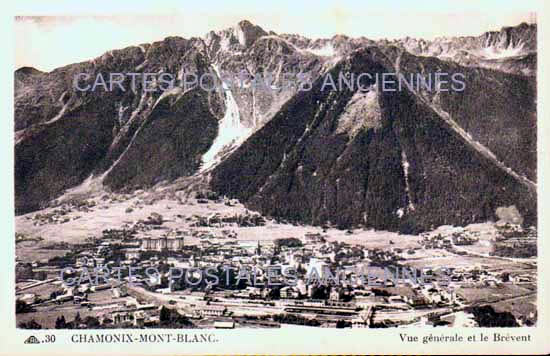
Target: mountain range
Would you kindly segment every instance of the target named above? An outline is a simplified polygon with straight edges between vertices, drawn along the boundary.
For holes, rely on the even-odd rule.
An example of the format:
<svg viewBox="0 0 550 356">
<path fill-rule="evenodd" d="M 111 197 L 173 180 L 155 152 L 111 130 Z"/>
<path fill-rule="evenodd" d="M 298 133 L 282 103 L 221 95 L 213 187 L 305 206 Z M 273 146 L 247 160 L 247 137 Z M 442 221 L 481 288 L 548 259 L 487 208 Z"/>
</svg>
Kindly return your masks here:
<svg viewBox="0 0 550 356">
<path fill-rule="evenodd" d="M 444 224 L 460 225 L 493 219 L 497 207 L 515 205 L 529 225 L 536 222 L 537 117 L 536 112 L 536 24 L 522 24 L 473 37 L 438 38 L 430 41 L 417 39 L 375 40 L 338 35 L 328 39 L 309 39 L 295 34 L 278 34 L 243 20 L 231 28 L 206 34 L 203 38 L 168 37 L 162 41 L 110 51 L 95 59 L 58 68 L 48 73 L 26 66 L 15 71 L 15 214 L 40 210 L 73 188 L 92 185 L 114 191 L 134 191 L 188 177 L 200 178 L 211 190 L 240 200 L 249 208 L 283 220 L 345 228 L 360 226 L 413 233 Z M 146 91 L 138 80 L 136 91 L 76 91 L 72 83 L 77 73 L 182 73 L 185 68 L 199 75 L 215 72 L 275 73 L 273 85 L 281 85 L 284 72 L 305 73 L 312 79 L 312 90 L 300 91 L 294 87 L 271 90 L 233 87 L 214 91 L 175 88 L 168 91 Z M 416 90 L 385 91 L 373 82 L 369 91 L 346 87 L 337 91 L 321 90 L 327 73 L 336 78 L 339 73 L 463 73 L 464 91 Z"/>
</svg>

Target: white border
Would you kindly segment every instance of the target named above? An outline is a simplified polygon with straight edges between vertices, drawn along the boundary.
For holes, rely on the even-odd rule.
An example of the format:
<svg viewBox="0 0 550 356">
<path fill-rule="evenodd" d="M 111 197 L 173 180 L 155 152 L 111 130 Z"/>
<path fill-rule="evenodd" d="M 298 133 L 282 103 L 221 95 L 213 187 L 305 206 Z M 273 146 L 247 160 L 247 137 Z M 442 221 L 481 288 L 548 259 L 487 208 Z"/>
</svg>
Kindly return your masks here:
<svg viewBox="0 0 550 356">
<path fill-rule="evenodd" d="M 121 332 L 121 330 L 97 331 L 75 330 L 44 330 L 36 331 L 15 329 L 15 323 L 13 283 L 15 278 L 13 264 L 15 255 L 13 209 L 14 204 L 13 159 L 13 58 L 13 15 L 79 13 L 98 10 L 98 2 L 87 3 L 62 1 L 48 3 L 40 0 L 20 2 L 14 12 L 14 5 L 2 4 L 10 10 L 3 14 L 1 25 L 4 53 L 0 58 L 1 88 L 0 95 L 2 99 L 0 128 L 3 135 L 0 154 L 3 167 L 0 189 L 3 236 L 0 257 L 5 270 L 0 275 L 0 314 L 3 318 L 0 333 L 0 354 L 13 355 L 19 354 L 124 355 L 197 354 L 344 354 L 387 353 L 404 354 L 419 353 L 452 354 L 480 353 L 491 354 L 505 353 L 510 354 L 550 354 L 550 322 L 546 295 L 550 264 L 549 243 L 545 238 L 550 230 L 545 211 L 549 211 L 548 187 L 540 183 L 547 181 L 550 161 L 550 124 L 548 114 L 548 105 L 550 89 L 548 65 L 550 59 L 546 45 L 550 43 L 548 5 L 541 1 L 537 10 L 538 34 L 538 101 L 537 105 L 538 125 L 538 193 L 539 247 L 538 326 L 533 328 L 503 328 L 497 329 L 475 328 L 430 328 L 378 329 L 287 329 L 265 330 L 241 329 L 224 331 L 208 329 L 202 332 L 215 335 L 221 342 L 202 344 L 84 344 L 80 346 L 69 341 L 69 336 L 75 333 L 89 334 Z M 399 332 L 421 337 L 430 333 L 437 335 L 451 335 L 458 333 L 465 336 L 483 333 L 490 334 L 495 331 L 503 334 L 518 335 L 530 334 L 533 341 L 529 343 L 473 343 L 413 344 L 400 342 Z M 131 12 L 153 9 L 152 5 L 148 7 L 135 7 L 143 1 L 122 2 L 113 1 L 99 5 L 103 13 L 110 3 L 120 12 L 127 9 Z M 31 334 L 39 336 L 54 333 L 57 338 L 56 344 L 24 345 L 23 341 Z M 162 329 L 148 330 L 122 330 L 133 334 L 163 332 Z M 163 330 L 173 334 L 180 332 L 192 334 L 202 330 Z M 153 8 L 161 8 L 161 2 L 156 1 Z"/>
</svg>

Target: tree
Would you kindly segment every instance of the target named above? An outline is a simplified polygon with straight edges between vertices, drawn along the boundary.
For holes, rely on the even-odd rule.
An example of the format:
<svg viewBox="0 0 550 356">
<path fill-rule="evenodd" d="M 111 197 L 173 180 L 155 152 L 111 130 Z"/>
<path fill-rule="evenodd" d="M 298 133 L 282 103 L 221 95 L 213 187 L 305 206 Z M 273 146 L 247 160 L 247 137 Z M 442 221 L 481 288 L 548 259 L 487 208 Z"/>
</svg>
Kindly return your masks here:
<svg viewBox="0 0 550 356">
<path fill-rule="evenodd" d="M 161 323 L 166 322 L 170 320 L 170 312 L 167 307 L 162 306 L 160 312 L 160 314 L 159 319 Z"/>
<path fill-rule="evenodd" d="M 33 319 L 28 322 L 23 322 L 19 324 L 19 328 L 26 329 L 42 329 L 42 326 L 39 324 Z"/>
<path fill-rule="evenodd" d="M 274 242 L 276 247 L 283 247 L 283 246 L 292 248 L 293 247 L 302 247 L 302 243 L 299 239 L 292 237 L 288 238 L 280 238 L 275 240 Z"/>
<path fill-rule="evenodd" d="M 77 328 L 82 322 L 82 320 L 79 312 L 78 311 L 73 321 L 74 326 Z"/>
<path fill-rule="evenodd" d="M 349 324 L 351 323 L 344 321 L 346 320 L 339 319 L 341 320 L 338 320 L 336 324 L 336 328 L 345 328 L 350 326 Z"/>
<path fill-rule="evenodd" d="M 163 306 L 160 311 L 159 319 L 161 327 L 170 328 L 191 328 L 195 326 L 188 318 L 184 316 L 179 314 L 176 310 L 167 308 Z"/>
<path fill-rule="evenodd" d="M 509 282 L 510 280 L 510 276 L 509 272 L 503 272 L 501 276 L 502 282 Z"/>
<path fill-rule="evenodd" d="M 317 285 L 313 290 L 313 292 L 311 298 L 314 299 L 328 299 L 329 297 L 329 292 L 326 286 L 322 285 Z"/>
<path fill-rule="evenodd" d="M 84 322 L 86 325 L 88 329 L 92 329 L 97 328 L 100 326 L 100 323 L 98 319 L 92 316 L 87 316 L 84 320 Z"/>
<path fill-rule="evenodd" d="M 309 319 L 302 316 L 290 314 L 277 314 L 272 316 L 273 321 L 281 323 L 290 324 L 300 325 L 315 326 L 320 326 L 321 324 L 320 322 L 315 319 Z"/>
<path fill-rule="evenodd" d="M 474 318 L 478 323 L 479 327 L 515 327 L 519 326 L 513 314 L 509 312 L 496 312 L 491 305 L 485 305 L 478 307 L 478 306 L 465 310 L 474 314 Z"/>
<path fill-rule="evenodd" d="M 373 288 L 372 291 L 373 292 L 375 296 L 379 296 L 388 297 L 392 295 L 391 293 L 384 289 L 381 289 Z"/>
<path fill-rule="evenodd" d="M 55 329 L 65 329 L 67 325 L 64 315 L 62 315 L 56 319 L 55 325 Z"/>
<path fill-rule="evenodd" d="M 399 233 L 404 234 L 417 235 L 425 230 L 425 229 L 417 219 L 416 217 L 411 216 L 407 216 L 400 220 L 398 229 Z"/>
<path fill-rule="evenodd" d="M 34 273 L 35 275 L 34 274 L 35 279 L 42 280 L 46 280 L 47 278 L 47 273 L 44 271 L 39 271 Z"/>
<path fill-rule="evenodd" d="M 16 313 L 25 313 L 31 311 L 32 309 L 26 302 L 21 300 L 17 300 L 16 303 Z"/>
<path fill-rule="evenodd" d="M 56 299 L 57 296 L 63 295 L 63 291 L 59 290 L 57 290 L 50 293 L 50 299 Z"/>
</svg>

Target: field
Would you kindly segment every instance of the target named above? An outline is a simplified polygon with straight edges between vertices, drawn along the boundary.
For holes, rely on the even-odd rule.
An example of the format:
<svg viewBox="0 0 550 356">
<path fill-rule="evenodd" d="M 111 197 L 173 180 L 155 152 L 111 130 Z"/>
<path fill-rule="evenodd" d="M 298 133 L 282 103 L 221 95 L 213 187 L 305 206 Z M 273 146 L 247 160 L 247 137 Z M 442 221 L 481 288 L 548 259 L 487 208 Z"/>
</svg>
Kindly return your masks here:
<svg viewBox="0 0 550 356">
<path fill-rule="evenodd" d="M 58 256 L 62 256 L 66 254 L 70 250 L 62 249 L 53 249 L 47 248 L 47 241 L 42 241 L 37 243 L 20 243 L 16 245 L 16 255 L 24 261 L 26 262 L 33 261 L 47 260 L 53 257 Z M 23 246 L 21 245 L 26 244 Z"/>
<path fill-rule="evenodd" d="M 471 288 L 467 287 L 458 289 L 457 293 L 463 296 L 469 303 L 484 302 L 489 302 L 489 303 L 521 296 L 532 294 L 533 291 L 523 286 L 508 284 L 496 287 L 487 287 Z M 510 302 L 504 302 L 507 304 Z"/>
<path fill-rule="evenodd" d="M 101 236 L 103 230 L 121 228 L 125 223 L 130 225 L 140 220 L 145 220 L 153 213 L 160 213 L 165 221 L 160 229 L 148 231 L 147 236 L 161 235 L 172 229 L 188 229 L 191 222 L 184 219 L 195 215 L 207 217 L 215 213 L 231 215 L 248 213 L 249 211 L 241 204 L 230 206 L 220 203 L 210 202 L 206 204 L 197 204 L 193 198 L 182 204 L 176 200 L 165 199 L 156 201 L 151 206 L 145 203 L 145 198 L 141 196 L 131 196 L 104 202 L 98 198 L 93 199 L 97 205 L 87 212 L 79 211 L 72 211 L 63 216 L 70 220 L 62 224 L 56 223 L 37 224 L 33 218 L 37 213 L 44 214 L 50 213 L 55 209 L 51 208 L 16 217 L 16 231 L 31 236 L 40 236 L 45 239 L 38 243 L 32 242 L 18 243 L 16 255 L 24 261 L 47 259 L 57 255 L 65 255 L 66 250 L 43 249 L 48 244 L 54 242 L 83 243 L 88 236 Z M 394 247 L 405 249 L 418 247 L 419 236 L 403 235 L 392 232 L 357 229 L 351 232 L 331 228 L 324 231 L 321 227 L 303 226 L 279 223 L 268 219 L 265 226 L 249 227 L 226 226 L 222 227 L 200 227 L 195 229 L 203 231 L 209 231 L 216 235 L 221 235 L 222 230 L 229 229 L 236 232 L 239 240 L 272 240 L 280 238 L 297 237 L 301 238 L 307 233 L 322 233 L 328 236 L 328 241 L 338 241 L 361 245 L 365 247 L 386 249 Z M 192 245 L 198 243 L 199 239 L 191 236 L 185 236 L 185 245 Z"/>
<path fill-rule="evenodd" d="M 27 322 L 33 319 L 45 328 L 53 328 L 55 325 L 55 321 L 59 316 L 64 315 L 67 321 L 72 321 L 78 312 L 83 320 L 87 316 L 97 317 L 113 310 L 113 305 L 116 303 L 126 302 L 127 297 L 121 298 L 113 298 L 110 288 L 108 289 L 89 294 L 87 299 L 95 305 L 93 309 L 89 309 L 73 303 L 73 301 L 68 301 L 58 305 L 53 303 L 35 306 L 34 312 L 16 314 L 17 325 L 21 322 Z M 50 284 L 46 284 L 25 291 L 24 293 L 34 293 L 44 298 L 48 297 L 50 293 L 60 288 Z"/>
<path fill-rule="evenodd" d="M 532 295 L 525 297 L 515 299 L 511 301 L 500 302 L 492 304 L 493 308 L 498 312 L 508 311 L 515 315 L 516 317 L 521 316 L 527 316 L 531 313 L 537 313 L 537 299 L 536 295 Z"/>
<path fill-rule="evenodd" d="M 24 262 L 48 259 L 57 255 L 63 255 L 69 250 L 52 248 L 52 242 L 82 243 L 90 236 L 100 237 L 104 229 L 117 229 L 130 226 L 140 220 L 145 220 L 153 213 L 162 214 L 164 222 L 159 228 L 139 233 L 137 237 L 160 236 L 172 230 L 209 232 L 215 236 L 222 236 L 222 230 L 230 230 L 236 233 L 239 240 L 265 241 L 290 237 L 303 238 L 306 233 L 319 233 L 328 240 L 360 245 L 365 248 L 392 251 L 404 259 L 401 264 L 414 268 L 461 267 L 468 268 L 476 266 L 481 270 L 500 273 L 509 272 L 512 277 L 518 274 L 536 274 L 535 260 L 528 260 L 492 257 L 486 255 L 490 248 L 494 228 L 491 223 L 471 225 L 465 228 L 476 232 L 480 240 L 472 246 L 458 246 L 471 255 L 459 255 L 444 249 L 420 249 L 422 236 L 402 235 L 393 232 L 356 229 L 350 231 L 282 223 L 267 218 L 264 226 L 242 227 L 231 224 L 214 227 L 196 227 L 197 217 L 206 218 L 218 213 L 223 216 L 246 215 L 251 213 L 241 204 L 227 205 L 210 201 L 200 205 L 195 199 L 182 200 L 163 198 L 151 202 L 144 193 L 130 195 L 110 195 L 109 200 L 93 198 L 95 205 L 88 211 L 75 209 L 61 216 L 68 221 L 64 223 L 42 222 L 34 218 L 35 214 L 52 213 L 52 208 L 30 214 L 16 217 L 16 231 L 31 237 L 41 236 L 44 240 L 19 242 L 16 246 L 17 257 Z M 534 283 L 517 285 L 509 283 L 499 286 L 473 287 L 473 284 L 462 284 L 458 282 L 456 291 L 470 304 L 492 304 L 497 311 L 509 311 L 517 315 L 527 315 L 536 310 L 536 287 Z M 45 327 L 53 327 L 58 316 L 64 314 L 67 321 L 72 320 L 78 311 L 83 319 L 88 315 L 98 316 L 108 312 L 115 301 L 108 290 L 89 294 L 89 300 L 97 305 L 93 310 L 68 302 L 58 305 L 49 304 L 36 307 L 36 312 L 17 314 L 17 323 L 34 319 Z M 413 320 L 423 313 L 388 310 L 376 314 L 377 319 Z M 46 299 L 57 287 L 51 284 L 46 284 L 22 292 L 33 293 Z M 400 285 L 392 288 L 378 287 L 394 295 L 415 295 L 410 288 Z M 370 276 L 385 277 L 383 268 L 370 266 L 367 271 Z M 185 235 L 185 245 L 194 245 L 200 242 L 199 237 Z M 169 300 L 172 296 L 159 295 L 157 298 Z"/>
<path fill-rule="evenodd" d="M 518 262 L 513 262 L 503 259 L 487 257 L 465 256 L 459 256 L 445 251 L 446 256 L 436 257 L 431 257 L 419 259 L 407 259 L 406 264 L 416 268 L 427 267 L 427 266 L 436 268 L 439 267 L 457 268 L 462 267 L 462 268 L 475 266 L 492 271 L 504 270 L 510 268 L 514 271 L 518 269 L 530 269 L 529 264 Z"/>
</svg>

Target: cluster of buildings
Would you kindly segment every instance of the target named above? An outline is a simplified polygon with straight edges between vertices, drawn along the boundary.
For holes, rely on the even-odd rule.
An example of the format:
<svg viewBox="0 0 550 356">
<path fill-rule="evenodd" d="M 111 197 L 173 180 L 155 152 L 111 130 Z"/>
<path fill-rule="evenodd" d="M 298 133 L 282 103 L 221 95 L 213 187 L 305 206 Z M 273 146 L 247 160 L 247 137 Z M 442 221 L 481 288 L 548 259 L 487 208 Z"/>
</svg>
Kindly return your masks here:
<svg viewBox="0 0 550 356">
<path fill-rule="evenodd" d="M 163 237 L 154 238 L 150 237 L 144 237 L 141 241 L 141 250 L 150 251 L 164 251 L 166 250 L 175 252 L 183 250 L 184 246 L 184 237 L 176 237 L 170 238 L 165 236 Z"/>
<path fill-rule="evenodd" d="M 73 267 L 75 277 L 85 268 L 118 266 L 123 265 L 143 269 L 154 267 L 161 273 L 157 276 L 136 275 L 108 276 L 106 282 L 99 285 L 85 284 L 70 286 L 58 280 L 54 282 L 60 289 L 53 295 L 36 299 L 31 293 L 19 293 L 18 299 L 46 308 L 50 304 L 71 302 L 77 307 L 98 312 L 100 324 L 130 324 L 135 327 L 147 327 L 158 324 L 160 307 L 173 309 L 192 322 L 200 326 L 217 324 L 220 328 L 246 321 L 263 325 L 277 325 L 274 316 L 283 315 L 292 322 L 308 325 L 314 322 L 322 326 L 373 327 L 375 319 L 387 314 L 404 325 L 417 319 L 417 313 L 433 309 L 441 313 L 453 313 L 469 304 L 460 291 L 462 286 L 496 286 L 506 283 L 535 283 L 531 274 L 523 274 L 510 276 L 491 272 L 481 266 L 470 266 L 466 268 L 424 269 L 424 278 L 420 284 L 412 275 L 398 281 L 386 272 L 389 267 L 406 267 L 405 251 L 396 248 L 376 249 L 341 242 L 329 241 L 328 236 L 320 233 L 307 233 L 302 236 L 262 241 L 237 239 L 237 233 L 229 228 L 219 231 L 201 230 L 202 226 L 193 226 L 184 231 L 172 230 L 161 236 L 152 236 L 141 231 L 131 234 L 110 230 L 101 238 L 95 239 L 85 248 L 74 251 L 61 267 Z M 169 269 L 176 268 L 192 272 L 189 279 L 197 281 L 202 276 L 195 271 L 217 268 L 230 266 L 236 271 L 255 271 L 252 278 L 234 274 L 231 283 L 190 283 L 186 280 L 173 283 Z M 421 243 L 422 248 L 448 248 L 454 245 L 475 243 L 477 237 L 455 232 L 445 235 L 425 235 Z M 94 293 L 110 291 L 101 302 L 91 297 Z M 186 245 L 183 239 L 188 236 L 196 237 L 197 243 Z M 284 269 L 293 271 L 290 284 L 283 274 Z M 272 277 L 267 271 L 272 267 L 282 272 Z M 360 277 L 359 271 L 368 269 L 366 280 Z M 207 224 L 217 222 L 216 216 L 206 219 Z M 155 224 L 163 224 L 161 218 L 155 220 Z M 312 281 L 311 277 L 315 270 L 316 279 Z"/>
</svg>

